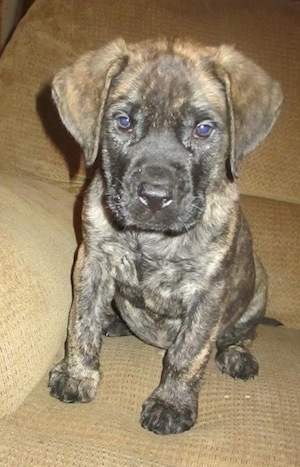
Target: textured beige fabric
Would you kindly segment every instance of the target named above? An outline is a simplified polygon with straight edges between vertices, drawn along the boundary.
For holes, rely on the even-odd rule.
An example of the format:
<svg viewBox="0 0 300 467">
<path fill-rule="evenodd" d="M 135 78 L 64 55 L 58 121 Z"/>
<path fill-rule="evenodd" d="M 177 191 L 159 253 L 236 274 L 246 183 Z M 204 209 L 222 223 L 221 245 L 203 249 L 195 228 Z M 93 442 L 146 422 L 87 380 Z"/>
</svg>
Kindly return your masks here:
<svg viewBox="0 0 300 467">
<path fill-rule="evenodd" d="M 180 435 L 161 437 L 143 430 L 139 425 L 139 417 L 142 402 L 158 383 L 161 369 L 162 352 L 133 338 L 109 338 L 104 341 L 102 356 L 103 379 L 96 400 L 87 404 L 67 405 L 49 397 L 45 378 L 29 396 L 15 414 L 0 424 L 0 464 L 7 466 L 103 466 L 107 467 L 122 466 L 192 467 L 207 466 L 300 466 L 300 359 L 295 357 L 300 354 L 300 332 L 286 329 L 268 329 L 261 327 L 253 350 L 260 363 L 260 376 L 254 380 L 245 383 L 221 374 L 211 360 L 200 398 L 198 423 L 190 431 Z"/>
<path fill-rule="evenodd" d="M 268 273 L 269 283 L 269 296 L 267 308 L 267 314 L 281 320 L 285 325 L 300 329 L 300 287 L 298 286 L 300 275 L 300 205 L 269 200 L 262 198 L 243 196 L 241 201 L 245 214 L 250 225 L 253 236 L 255 250 L 263 262 Z"/>
<path fill-rule="evenodd" d="M 45 373 L 66 333 L 66 321 L 71 298 L 70 271 L 75 245 L 75 240 L 72 225 L 72 213 L 73 197 L 67 193 L 38 182 L 27 183 L 17 179 L 0 175 L 0 210 L 1 214 L 0 233 L 0 307 L 1 313 L 0 338 L 0 417 L 14 410 Z"/>
<path fill-rule="evenodd" d="M 87 0 L 37 0 L 18 28 L 0 61 L 0 254 L 0 416 L 8 415 L 0 421 L 0 466 L 169 466 L 300 466 L 300 315 L 299 311 L 300 243 L 300 146 L 299 117 L 300 11 L 289 0 Z M 253 349 L 260 362 L 260 373 L 258 379 L 245 383 L 220 374 L 211 359 L 205 383 L 200 396 L 199 421 L 193 429 L 183 435 L 160 437 L 142 430 L 138 422 L 142 402 L 160 381 L 162 352 L 133 338 L 105 339 L 102 353 L 103 379 L 96 400 L 85 405 L 65 405 L 51 398 L 46 387 L 48 370 L 59 357 L 54 357 L 65 337 L 67 317 L 71 299 L 70 272 L 76 243 L 72 220 L 74 197 L 59 187 L 78 190 L 84 176 L 79 148 L 61 125 L 45 85 L 56 70 L 85 51 L 97 47 L 120 35 L 130 41 L 161 35 L 191 37 L 204 43 L 232 43 L 255 60 L 283 84 L 285 103 L 282 115 L 268 138 L 245 163 L 240 182 L 242 191 L 250 196 L 243 197 L 243 205 L 253 231 L 255 247 L 267 268 L 270 280 L 269 314 L 283 321 L 287 327 L 278 329 L 260 327 Z"/>
<path fill-rule="evenodd" d="M 299 186 L 300 170 L 299 148 L 300 144 L 299 120 L 300 94 L 299 78 L 300 74 L 300 12 L 291 1 L 266 0 L 134 0 L 129 2 L 120 0 L 90 0 L 84 3 L 80 0 L 65 1 L 59 0 L 37 0 L 19 27 L 1 59 L 0 70 L 0 98 L 2 104 L 0 110 L 0 128 L 3 146 L 11 149 L 1 156 L 0 166 L 6 170 L 27 172 L 69 187 L 69 175 L 76 179 L 80 166 L 80 151 L 59 123 L 48 92 L 38 93 L 45 83 L 56 71 L 70 60 L 87 50 L 99 47 L 108 41 L 120 36 L 131 42 L 161 35 L 187 37 L 208 44 L 233 43 L 243 52 L 251 57 L 282 83 L 285 99 L 284 109 L 281 118 L 268 138 L 247 161 L 241 179 L 242 191 L 248 194 L 286 201 L 300 202 Z M 53 141 L 46 137 L 40 119 L 41 115 L 47 132 Z"/>
</svg>

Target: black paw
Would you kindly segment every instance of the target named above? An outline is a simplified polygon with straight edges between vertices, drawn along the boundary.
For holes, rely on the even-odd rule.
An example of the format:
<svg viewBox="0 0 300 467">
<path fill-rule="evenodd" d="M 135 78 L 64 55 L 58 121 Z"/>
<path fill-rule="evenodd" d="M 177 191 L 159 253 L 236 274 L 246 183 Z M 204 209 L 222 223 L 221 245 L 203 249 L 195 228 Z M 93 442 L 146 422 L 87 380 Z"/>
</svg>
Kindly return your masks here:
<svg viewBox="0 0 300 467">
<path fill-rule="evenodd" d="M 92 370 L 84 370 L 84 374 L 80 376 L 76 374 L 76 370 L 73 368 L 69 369 L 65 361 L 62 361 L 51 370 L 48 385 L 50 388 L 50 395 L 66 403 L 83 402 L 90 402 L 95 396 L 100 376 L 98 371 Z"/>
<path fill-rule="evenodd" d="M 222 350 L 219 350 L 216 355 L 215 360 L 218 367 L 224 374 L 224 372 L 235 378 L 239 378 L 245 380 L 247 380 L 256 376 L 257 376 L 259 370 L 259 366 L 257 361 L 255 357 L 248 351 L 242 347 L 237 345 L 231 345 Z"/>
<path fill-rule="evenodd" d="M 195 424 L 197 416 L 197 407 L 186 405 L 182 401 L 177 404 L 174 400 L 166 400 L 154 394 L 147 399 L 143 405 L 140 422 L 141 422 L 142 427 L 157 434 L 164 435 L 180 433 L 190 429 Z"/>
</svg>

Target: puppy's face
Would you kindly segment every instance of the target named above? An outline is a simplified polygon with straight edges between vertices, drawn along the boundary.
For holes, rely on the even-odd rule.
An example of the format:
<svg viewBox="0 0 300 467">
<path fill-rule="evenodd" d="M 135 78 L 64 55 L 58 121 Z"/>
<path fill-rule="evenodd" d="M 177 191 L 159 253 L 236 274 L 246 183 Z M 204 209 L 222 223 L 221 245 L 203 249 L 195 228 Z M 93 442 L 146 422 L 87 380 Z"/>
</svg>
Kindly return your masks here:
<svg viewBox="0 0 300 467">
<path fill-rule="evenodd" d="M 118 40 L 95 52 L 91 52 L 81 57 L 71 66 L 58 73 L 53 82 L 53 96 L 63 122 L 84 150 L 87 165 L 101 162 L 106 183 L 106 200 L 117 221 L 126 227 L 131 226 L 139 229 L 164 231 L 176 234 L 188 230 L 200 220 L 207 207 L 209 194 L 216 193 L 221 196 L 227 184 L 234 181 L 244 156 L 254 148 L 269 132 L 278 114 L 282 99 L 280 86 L 259 67 L 231 47 L 201 47 L 195 44 L 178 41 L 159 41 L 128 45 L 123 40 Z"/>
<path fill-rule="evenodd" d="M 226 158 L 228 154 L 228 140 L 226 99 L 222 85 L 208 65 L 206 57 L 199 54 L 193 59 L 177 53 L 157 50 L 155 54 L 146 55 L 141 63 L 139 57 L 129 63 L 122 73 L 113 80 L 103 113 L 101 142 L 104 172 L 107 183 L 107 200 L 110 208 L 121 223 L 126 226 L 132 226 L 145 230 L 168 231 L 172 233 L 179 233 L 192 227 L 201 217 L 205 209 L 206 195 L 210 190 L 216 190 L 221 185 L 229 182 L 226 172 Z"/>
</svg>

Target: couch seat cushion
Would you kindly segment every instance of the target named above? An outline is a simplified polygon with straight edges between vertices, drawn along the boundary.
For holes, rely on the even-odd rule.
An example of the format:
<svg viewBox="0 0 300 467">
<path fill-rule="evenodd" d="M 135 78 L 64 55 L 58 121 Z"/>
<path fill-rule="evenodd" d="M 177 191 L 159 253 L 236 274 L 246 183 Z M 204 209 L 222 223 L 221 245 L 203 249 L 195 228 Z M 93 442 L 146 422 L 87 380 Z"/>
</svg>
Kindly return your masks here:
<svg viewBox="0 0 300 467">
<path fill-rule="evenodd" d="M 5 460 L 5 466 L 26 465 L 40 465 L 41 458 L 44 466 L 62 465 L 67 466 L 75 465 L 82 466 L 101 465 L 106 466 L 161 466 L 235 466 L 239 465 L 256 466 L 260 465 L 293 466 L 300 465 L 300 331 L 286 328 L 268 328 L 261 326 L 252 350 L 260 362 L 259 377 L 246 383 L 221 374 L 211 358 L 200 398 L 198 423 L 189 431 L 182 434 L 163 437 L 143 430 L 138 423 L 142 402 L 158 384 L 161 370 L 162 351 L 141 342 L 135 337 L 105 338 L 102 353 L 102 363 L 103 377 L 96 399 L 90 403 L 68 405 L 50 397 L 47 387 L 47 375 L 26 399 L 13 416 L 9 417 L 0 424 L 0 461 Z"/>
</svg>

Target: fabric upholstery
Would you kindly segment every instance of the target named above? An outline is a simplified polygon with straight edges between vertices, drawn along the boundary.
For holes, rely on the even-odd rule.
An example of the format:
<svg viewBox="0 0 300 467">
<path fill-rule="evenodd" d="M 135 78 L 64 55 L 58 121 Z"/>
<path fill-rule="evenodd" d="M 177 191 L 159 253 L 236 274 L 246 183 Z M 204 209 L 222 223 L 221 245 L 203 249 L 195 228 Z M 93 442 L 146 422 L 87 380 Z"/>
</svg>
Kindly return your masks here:
<svg viewBox="0 0 300 467">
<path fill-rule="evenodd" d="M 300 393 L 294 389 L 300 384 L 300 360 L 294 361 L 300 350 L 299 331 L 282 328 L 276 330 L 260 327 L 253 351 L 260 361 L 260 378 L 245 383 L 221 374 L 211 360 L 200 396 L 198 423 L 189 431 L 180 435 L 161 437 L 142 429 L 139 424 L 139 416 L 142 402 L 157 385 L 160 377 L 162 354 L 160 350 L 142 343 L 134 337 L 106 338 L 103 345 L 102 360 L 103 377 L 96 399 L 88 404 L 63 404 L 49 397 L 46 387 L 47 377 L 43 379 L 12 417 L 6 419 L 0 426 L 0 458 L 6 459 L 6 465 L 81 466 L 134 466 L 138 467 L 211 466 L 295 466 L 299 465 Z"/>
<path fill-rule="evenodd" d="M 151 466 L 219 466 L 300 465 L 300 311 L 300 157 L 299 107 L 300 101 L 300 8 L 290 0 L 90 0 L 86 1 L 36 0 L 19 25 L 0 60 L 0 236 L 1 240 L 0 329 L 0 465 Z M 80 201 L 76 197 L 82 186 L 85 175 L 80 149 L 61 124 L 50 96 L 49 84 L 56 71 L 83 52 L 97 48 L 117 37 L 135 41 L 158 36 L 175 36 L 190 38 L 205 44 L 230 43 L 254 60 L 282 84 L 285 100 L 281 116 L 268 137 L 246 160 L 238 182 L 243 194 L 242 204 L 252 230 L 255 248 L 265 265 L 269 276 L 268 314 L 282 321 L 285 326 L 276 329 L 260 326 L 253 350 L 260 363 L 259 378 L 245 383 L 221 374 L 215 367 L 212 356 L 200 398 L 198 424 L 183 435 L 160 437 L 145 431 L 139 426 L 139 416 L 142 402 L 158 384 L 161 370 L 162 352 L 131 337 L 105 340 L 101 357 L 103 376 L 96 400 L 88 404 L 65 405 L 50 397 L 47 387 L 48 370 L 62 355 L 71 296 L 71 268 L 79 230 Z"/>
<path fill-rule="evenodd" d="M 0 175 L 0 207 L 1 211 L 0 240 L 0 274 L 1 278 L 0 287 L 1 322 L 0 331 L 0 416 L 12 412 L 43 376 L 66 334 L 67 316 L 71 298 L 70 271 L 76 242 L 72 224 L 73 198 L 70 194 L 36 181 L 27 182 L 21 179 Z"/>
<path fill-rule="evenodd" d="M 286 326 L 293 327 L 300 329 L 300 312 L 299 308 L 300 298 L 300 292 L 297 285 L 300 275 L 300 206 L 297 204 L 288 203 L 262 198 L 242 196 L 242 205 L 252 232 L 255 250 L 263 262 L 268 273 L 269 283 L 269 289 L 267 310 L 267 314 L 276 318 L 283 322 Z"/>
</svg>

